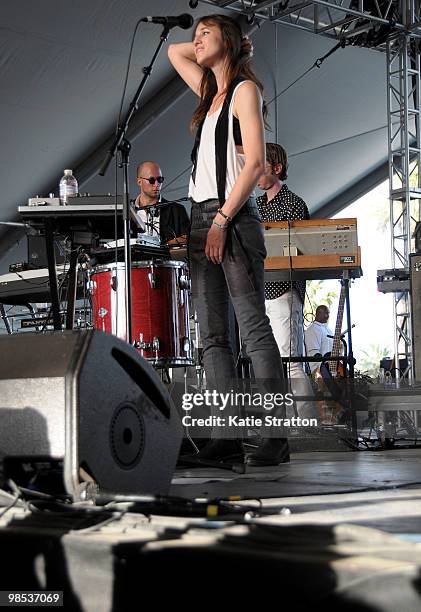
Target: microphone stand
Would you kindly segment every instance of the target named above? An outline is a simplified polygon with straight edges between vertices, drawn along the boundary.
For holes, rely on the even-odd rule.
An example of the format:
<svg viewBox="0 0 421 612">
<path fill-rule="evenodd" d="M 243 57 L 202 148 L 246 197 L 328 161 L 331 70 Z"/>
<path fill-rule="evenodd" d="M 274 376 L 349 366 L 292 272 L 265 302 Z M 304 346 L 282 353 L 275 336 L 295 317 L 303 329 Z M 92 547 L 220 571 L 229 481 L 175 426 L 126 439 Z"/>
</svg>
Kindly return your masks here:
<svg viewBox="0 0 421 612">
<path fill-rule="evenodd" d="M 145 211 L 147 216 L 147 229 L 148 235 L 152 236 L 154 229 L 154 224 L 153 220 L 157 211 L 159 215 L 160 209 L 168 207 L 170 205 L 177 203 L 177 204 L 184 201 L 188 201 L 190 199 L 187 197 L 183 197 L 172 201 L 158 202 L 154 204 L 145 205 L 140 208 Z"/>
<path fill-rule="evenodd" d="M 158 210 L 166 207 L 173 204 L 177 204 L 181 202 L 188 201 L 191 199 L 187 197 L 183 197 L 178 199 L 170 201 L 158 202 L 154 204 L 150 204 L 143 206 L 142 207 L 143 210 L 152 209 L 152 208 Z"/>
<path fill-rule="evenodd" d="M 16 222 L 4 221 L 0 221 L 0 226 L 6 226 L 14 228 L 24 228 L 28 233 L 32 235 L 32 234 L 36 235 L 37 233 L 36 231 L 30 224 L 26 223 Z"/>
<path fill-rule="evenodd" d="M 165 25 L 161 34 L 159 43 L 149 66 L 143 68 L 144 75 L 125 116 L 118 128 L 115 138 L 103 162 L 99 172 L 99 176 L 104 176 L 117 150 L 121 153 L 121 162 L 119 165 L 123 170 L 123 185 L 124 189 L 123 204 L 124 251 L 125 271 L 125 299 L 126 321 L 126 337 L 128 342 L 132 345 L 132 302 L 131 279 L 131 261 L 130 238 L 130 213 L 129 180 L 128 176 L 129 156 L 131 145 L 129 141 L 125 136 L 131 119 L 134 114 L 139 108 L 139 101 L 143 90 L 149 77 L 150 77 L 154 64 L 161 49 L 168 37 L 169 31 L 171 26 Z"/>
</svg>

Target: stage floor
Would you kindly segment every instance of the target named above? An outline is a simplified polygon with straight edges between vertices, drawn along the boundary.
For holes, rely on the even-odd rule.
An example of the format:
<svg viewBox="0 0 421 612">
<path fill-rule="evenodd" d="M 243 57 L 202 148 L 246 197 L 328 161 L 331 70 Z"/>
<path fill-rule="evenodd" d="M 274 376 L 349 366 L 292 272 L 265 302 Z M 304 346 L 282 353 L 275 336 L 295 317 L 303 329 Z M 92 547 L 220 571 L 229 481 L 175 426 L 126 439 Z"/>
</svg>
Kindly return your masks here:
<svg viewBox="0 0 421 612">
<path fill-rule="evenodd" d="M 222 497 L 237 496 L 245 501 L 255 499 L 267 510 L 287 509 L 290 514 L 272 517 L 269 522 L 277 524 L 336 524 L 350 522 L 381 529 L 393 533 L 421 534 L 421 449 L 397 449 L 384 451 L 292 453 L 291 463 L 269 468 L 249 468 L 245 475 L 214 469 L 177 470 L 170 494 L 189 498 L 200 497 Z"/>
<path fill-rule="evenodd" d="M 73 507 L 73 512 L 13 507 L 0 518 L 0 541 L 3 559 L 7 561 L 1 575 L 1 589 L 63 589 L 67 609 L 79 611 L 137 610 L 147 598 L 180 604 L 191 601 L 193 585 L 202 585 L 202 600 L 195 600 L 197 606 L 205 601 L 224 609 L 228 605 L 250 605 L 251 595 L 264 596 L 261 605 L 273 598 L 290 610 L 313 610 L 315 605 L 325 610 L 419 610 L 421 606 L 421 449 L 397 450 L 376 452 L 317 452 L 293 453 L 291 463 L 272 468 L 256 469 L 240 474 L 225 470 L 200 468 L 176 470 L 170 494 L 186 499 L 237 497 L 230 504 L 236 513 L 224 515 L 216 503 L 205 505 L 209 516 L 166 516 L 117 505 L 88 519 L 82 508 Z"/>
<path fill-rule="evenodd" d="M 246 468 L 246 474 L 241 474 L 228 470 L 206 468 L 178 469 L 175 474 L 170 494 L 189 498 L 200 497 L 218 497 L 239 496 L 243 499 L 310 496 L 332 494 L 350 494 L 360 491 L 416 485 L 421 486 L 421 448 L 419 449 L 399 449 L 383 451 L 328 452 L 324 451 L 291 453 L 291 463 L 275 467 L 255 468 Z"/>
</svg>

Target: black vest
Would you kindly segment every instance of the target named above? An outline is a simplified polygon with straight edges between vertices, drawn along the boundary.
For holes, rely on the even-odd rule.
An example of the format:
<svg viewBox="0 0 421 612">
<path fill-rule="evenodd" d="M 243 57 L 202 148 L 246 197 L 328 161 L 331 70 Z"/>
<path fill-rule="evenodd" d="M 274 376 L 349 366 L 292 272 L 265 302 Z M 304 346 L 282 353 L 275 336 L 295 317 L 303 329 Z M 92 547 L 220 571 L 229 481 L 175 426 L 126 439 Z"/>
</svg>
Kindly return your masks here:
<svg viewBox="0 0 421 612">
<path fill-rule="evenodd" d="M 235 88 L 238 84 L 246 80 L 244 77 L 238 77 L 230 83 L 215 129 L 215 149 L 216 177 L 218 197 L 221 206 L 225 203 L 225 198 L 227 163 L 228 130 L 229 126 L 229 108 Z M 199 126 L 196 133 L 195 140 L 191 155 L 192 165 L 193 163 L 192 178 L 193 182 L 195 183 L 197 164 L 197 159 L 203 125 L 210 106 L 210 103 L 205 116 Z M 250 199 L 245 206 L 249 213 L 259 217 L 256 205 L 252 205 Z M 234 137 L 236 144 L 242 144 L 239 140 L 240 136 L 239 125 L 234 125 Z"/>
</svg>

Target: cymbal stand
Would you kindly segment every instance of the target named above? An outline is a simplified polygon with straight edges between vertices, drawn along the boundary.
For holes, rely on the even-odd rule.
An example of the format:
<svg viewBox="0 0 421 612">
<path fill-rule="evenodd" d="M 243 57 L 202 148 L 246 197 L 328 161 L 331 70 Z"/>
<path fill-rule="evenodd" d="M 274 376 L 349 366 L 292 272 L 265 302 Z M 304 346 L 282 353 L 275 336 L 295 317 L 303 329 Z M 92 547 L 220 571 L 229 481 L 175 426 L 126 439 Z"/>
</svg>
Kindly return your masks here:
<svg viewBox="0 0 421 612">
<path fill-rule="evenodd" d="M 195 333 L 194 348 L 194 356 L 196 375 L 196 383 L 198 391 L 203 390 L 204 386 L 204 370 L 200 351 L 199 347 L 200 339 L 200 331 L 198 319 L 196 310 L 194 316 L 194 329 Z"/>
</svg>

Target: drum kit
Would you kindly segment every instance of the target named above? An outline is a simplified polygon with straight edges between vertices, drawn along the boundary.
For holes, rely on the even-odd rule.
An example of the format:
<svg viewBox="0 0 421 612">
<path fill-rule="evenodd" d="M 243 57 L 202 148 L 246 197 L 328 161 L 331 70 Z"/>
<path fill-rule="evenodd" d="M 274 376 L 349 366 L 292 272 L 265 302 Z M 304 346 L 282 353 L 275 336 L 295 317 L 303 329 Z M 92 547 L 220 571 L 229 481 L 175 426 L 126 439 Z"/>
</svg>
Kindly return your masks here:
<svg viewBox="0 0 421 612">
<path fill-rule="evenodd" d="M 162 257 L 162 249 L 156 248 L 156 256 L 152 255 L 146 261 L 131 261 L 131 316 L 132 346 L 155 368 L 167 371 L 171 368 L 194 366 L 197 360 L 198 326 L 196 321 L 193 328 L 196 336 L 195 344 L 191 336 L 190 321 L 190 280 L 187 259 L 187 247 L 186 236 L 167 241 L 168 257 Z M 127 342 L 127 314 L 125 305 L 126 285 L 125 262 L 114 261 L 110 263 L 96 265 L 91 269 L 88 287 L 91 296 L 92 318 L 92 326 L 96 329 L 112 334 Z M 138 235 L 138 244 L 145 246 L 153 246 L 147 242 L 158 240 L 155 246 L 159 248 L 159 239 L 150 231 Z M 146 228 L 153 228 L 153 219 L 146 219 Z"/>
<path fill-rule="evenodd" d="M 187 236 L 174 237 L 162 245 L 156 225 L 156 209 L 173 204 L 173 202 L 145 206 L 146 219 L 133 212 L 136 222 L 131 225 L 132 231 L 140 231 L 136 237 L 129 240 L 129 261 L 130 273 L 126 272 L 126 241 L 117 236 L 111 239 L 113 228 L 109 222 L 109 207 L 114 212 L 115 203 L 108 201 L 107 196 L 85 196 L 75 197 L 75 203 L 65 207 L 55 203 L 22 207 L 30 220 L 40 228 L 41 236 L 46 240 L 45 219 L 54 218 L 54 231 L 58 234 L 60 229 L 71 237 L 73 253 L 78 253 L 73 264 L 74 284 L 74 298 L 70 308 L 70 267 L 60 278 L 57 288 L 57 327 L 51 316 L 53 305 L 53 292 L 48 290 L 50 283 L 50 266 L 42 269 L 43 277 L 37 284 L 40 288 L 34 301 L 28 291 L 34 283 L 26 282 L 16 304 L 36 303 L 31 321 L 25 321 L 38 331 L 62 328 L 64 321 L 75 329 L 94 327 L 130 343 L 153 367 L 162 370 L 161 377 L 167 375 L 169 369 L 196 366 L 196 371 L 201 368 L 198 325 L 194 316 L 190 317 L 190 278 L 187 260 Z M 10 286 L 11 282 L 7 278 L 7 293 L 17 293 Z M 126 308 L 128 289 L 131 293 L 130 308 Z M 75 300 L 82 300 L 84 305 L 75 310 Z M 58 268 L 54 257 L 53 268 L 57 279 Z M 19 324 L 19 313 L 10 315 Z M 7 294 L 3 302 L 9 303 Z M 76 312 L 82 312 L 83 316 L 78 317 Z"/>
<path fill-rule="evenodd" d="M 189 295 L 190 283 L 187 264 L 181 261 L 150 260 L 132 263 L 131 270 L 132 292 L 132 326 L 133 344 L 142 356 L 158 368 L 170 368 L 194 365 L 192 341 L 190 335 Z M 106 331 L 126 341 L 125 282 L 124 263 L 114 263 L 96 266 L 91 272 L 89 284 L 92 302 L 92 322 L 95 329 Z"/>
</svg>

